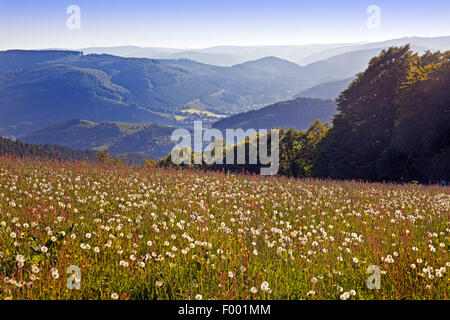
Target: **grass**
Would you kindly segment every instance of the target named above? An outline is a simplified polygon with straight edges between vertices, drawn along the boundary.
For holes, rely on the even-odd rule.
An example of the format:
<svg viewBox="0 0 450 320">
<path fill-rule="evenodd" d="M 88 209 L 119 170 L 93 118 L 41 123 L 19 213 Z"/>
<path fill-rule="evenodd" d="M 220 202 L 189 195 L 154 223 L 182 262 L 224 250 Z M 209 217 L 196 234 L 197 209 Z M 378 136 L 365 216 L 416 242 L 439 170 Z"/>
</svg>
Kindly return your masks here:
<svg viewBox="0 0 450 320">
<path fill-rule="evenodd" d="M 424 299 L 449 299 L 449 261 L 448 257 L 450 192 L 448 188 L 435 186 L 379 184 L 260 177 L 184 170 L 120 166 L 86 163 L 64 163 L 0 157 L 0 299 Z M 381 289 L 372 291 L 366 287 L 367 269 L 372 264 L 381 268 Z M 80 290 L 68 290 L 66 282 L 73 283 L 74 278 L 65 271 L 72 265 L 80 267 L 81 276 Z"/>
</svg>

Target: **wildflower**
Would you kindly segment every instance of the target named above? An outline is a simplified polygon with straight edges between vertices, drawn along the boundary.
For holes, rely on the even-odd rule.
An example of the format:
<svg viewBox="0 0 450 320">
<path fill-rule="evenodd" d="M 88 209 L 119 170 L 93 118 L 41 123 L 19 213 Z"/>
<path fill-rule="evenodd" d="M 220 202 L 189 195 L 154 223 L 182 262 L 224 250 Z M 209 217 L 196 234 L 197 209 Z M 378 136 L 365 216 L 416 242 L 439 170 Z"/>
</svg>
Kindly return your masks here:
<svg viewBox="0 0 450 320">
<path fill-rule="evenodd" d="M 257 292 L 257 288 L 256 287 L 252 287 L 250 291 L 254 294 L 258 293 Z"/>
<path fill-rule="evenodd" d="M 269 283 L 266 281 L 264 281 L 261 285 L 261 290 L 266 291 L 268 291 L 269 287 Z"/>
<path fill-rule="evenodd" d="M 111 299 L 116 300 L 119 298 L 118 294 L 116 293 L 112 293 L 111 295 Z"/>
<path fill-rule="evenodd" d="M 35 274 L 39 273 L 40 269 L 35 265 L 33 265 L 32 268 L 32 272 Z"/>
<path fill-rule="evenodd" d="M 120 266 L 127 267 L 129 266 L 129 263 L 123 260 L 122 259 L 119 263 Z"/>
<path fill-rule="evenodd" d="M 307 292 L 307 296 L 311 296 L 315 295 L 316 292 L 313 290 L 311 290 Z"/>
<path fill-rule="evenodd" d="M 347 292 L 344 292 L 340 297 L 341 300 L 347 300 L 350 296 L 351 295 Z"/>
<path fill-rule="evenodd" d="M 58 269 L 54 268 L 53 268 L 50 270 L 52 278 L 57 279 L 59 278 L 59 273 Z"/>
<path fill-rule="evenodd" d="M 196 301 L 197 300 L 202 300 L 203 299 L 202 295 L 198 294 L 195 296 Z"/>
</svg>

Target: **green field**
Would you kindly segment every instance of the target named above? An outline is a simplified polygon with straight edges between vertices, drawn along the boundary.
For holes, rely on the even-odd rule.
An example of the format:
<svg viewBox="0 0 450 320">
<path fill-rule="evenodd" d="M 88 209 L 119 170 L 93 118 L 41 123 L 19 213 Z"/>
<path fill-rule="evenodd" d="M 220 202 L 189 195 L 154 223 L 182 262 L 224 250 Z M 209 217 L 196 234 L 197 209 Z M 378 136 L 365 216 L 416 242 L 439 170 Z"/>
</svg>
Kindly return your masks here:
<svg viewBox="0 0 450 320">
<path fill-rule="evenodd" d="M 0 299 L 343 299 L 449 299 L 449 271 L 450 191 L 448 187 L 291 179 L 280 177 L 266 177 L 146 167 L 131 167 L 79 162 L 65 163 L 0 157 Z M 368 289 L 366 282 L 371 275 L 366 272 L 370 265 L 380 266 L 380 289 Z M 80 277 L 74 277 L 66 271 L 72 265 L 80 268 Z M 70 286 L 79 283 L 79 290 Z"/>
</svg>

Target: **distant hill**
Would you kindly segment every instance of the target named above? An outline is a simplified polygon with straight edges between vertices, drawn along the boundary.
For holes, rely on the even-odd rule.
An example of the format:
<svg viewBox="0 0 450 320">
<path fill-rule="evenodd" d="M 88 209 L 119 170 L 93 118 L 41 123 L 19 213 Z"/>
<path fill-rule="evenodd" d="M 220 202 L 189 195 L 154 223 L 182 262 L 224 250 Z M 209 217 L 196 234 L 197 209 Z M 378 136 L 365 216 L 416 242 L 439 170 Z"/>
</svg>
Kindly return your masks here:
<svg viewBox="0 0 450 320">
<path fill-rule="evenodd" d="M 176 59 L 180 58 L 189 59 L 202 63 L 218 66 L 230 66 L 243 63 L 247 61 L 256 60 L 269 56 L 273 56 L 282 59 L 297 63 L 300 65 L 305 65 L 330 58 L 337 55 L 354 51 L 358 51 L 376 48 L 386 48 L 392 46 L 399 46 L 411 43 L 414 49 L 421 48 L 425 49 L 446 51 L 450 49 L 450 37 L 405 37 L 380 42 L 343 43 L 325 44 L 296 45 L 240 46 L 218 46 L 200 49 L 181 49 L 150 47 L 127 46 L 109 47 L 97 47 L 78 49 L 86 54 L 97 53 L 103 53 L 117 56 L 158 59 Z"/>
<path fill-rule="evenodd" d="M 223 131 L 226 129 L 235 129 L 240 128 L 244 129 L 253 128 L 256 130 L 261 129 L 270 129 L 275 127 L 286 128 L 294 128 L 297 130 L 303 130 L 307 129 L 313 121 L 318 119 L 323 122 L 330 121 L 337 111 L 332 100 L 328 100 L 305 98 L 296 98 L 298 99 L 273 104 L 260 109 L 238 114 L 214 123 L 213 127 Z"/>
<path fill-rule="evenodd" d="M 382 51 L 382 47 L 373 49 L 350 52 L 342 54 L 320 61 L 302 67 L 302 73 L 309 75 L 309 83 L 312 86 L 327 82 L 340 80 L 349 78 L 360 72 L 364 71 L 367 67 L 371 59 Z"/>
<path fill-rule="evenodd" d="M 336 81 L 327 82 L 313 87 L 303 91 L 294 96 L 294 98 L 301 97 L 328 99 L 334 100 L 338 97 L 340 93 L 348 87 L 355 77 L 345 79 Z"/>
<path fill-rule="evenodd" d="M 110 47 L 95 47 L 78 49 L 86 54 L 107 54 L 125 57 L 131 57 L 157 59 L 189 59 L 198 62 L 218 66 L 231 66 L 253 60 L 257 60 L 269 56 L 273 56 L 293 62 L 299 59 L 327 49 L 350 45 L 351 44 L 340 43 L 342 44 L 295 45 L 267 46 L 218 46 L 201 49 L 180 49 L 149 47 L 126 46 Z"/>
<path fill-rule="evenodd" d="M 54 145 L 33 145 L 16 140 L 16 141 L 0 137 L 0 155 L 9 155 L 21 157 L 36 157 L 54 160 L 64 160 L 77 161 L 82 160 L 95 161 L 97 152 L 91 151 L 87 151 L 73 150 L 65 147 Z"/>
<path fill-rule="evenodd" d="M 25 142 L 36 144 L 55 144 L 75 149 L 103 150 L 108 149 L 112 155 L 131 154 L 141 153 L 146 155 L 151 158 L 159 158 L 165 156 L 171 151 L 173 144 L 170 140 L 174 128 L 162 125 L 152 124 L 121 123 L 117 122 L 96 123 L 84 120 L 71 120 L 54 124 L 31 134 L 23 136 L 21 140 Z"/>
<path fill-rule="evenodd" d="M 392 39 L 385 41 L 360 44 L 354 44 L 338 46 L 333 48 L 326 48 L 318 52 L 313 53 L 310 55 L 299 59 L 295 61 L 301 65 L 305 65 L 330 58 L 334 56 L 350 52 L 373 49 L 376 48 L 381 48 L 385 49 L 392 46 L 402 46 L 407 44 L 411 44 L 411 48 L 415 51 L 422 53 L 427 50 L 434 51 L 445 51 L 450 50 L 450 36 L 444 36 L 442 37 L 407 37 Z"/>
<path fill-rule="evenodd" d="M 72 118 L 87 118 L 94 121 L 119 121 L 142 122 L 155 122 L 166 123 L 170 122 L 170 117 L 144 108 L 131 101 L 129 91 L 122 87 L 112 83 L 109 76 L 100 70 L 76 67 L 68 65 L 47 65 L 24 70 L 16 70 L 0 74 L 0 110 L 1 114 L 0 123 L 0 135 L 18 135 L 33 131 L 55 122 Z"/>
</svg>

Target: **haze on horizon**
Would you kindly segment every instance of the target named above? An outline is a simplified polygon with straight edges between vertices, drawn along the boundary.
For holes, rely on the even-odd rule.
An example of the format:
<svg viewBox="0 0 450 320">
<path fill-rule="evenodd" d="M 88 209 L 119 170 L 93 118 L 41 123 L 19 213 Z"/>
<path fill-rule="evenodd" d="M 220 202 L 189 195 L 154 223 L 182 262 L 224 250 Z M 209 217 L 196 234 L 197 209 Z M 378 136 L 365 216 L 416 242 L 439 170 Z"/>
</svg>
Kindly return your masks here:
<svg viewBox="0 0 450 320">
<path fill-rule="evenodd" d="M 450 20 L 447 15 L 450 10 L 450 2 L 433 0 L 426 2 L 414 0 L 410 1 L 395 1 L 379 0 L 363 1 L 347 0 L 338 2 L 330 0 L 318 1 L 270 0 L 230 0 L 224 1 L 202 0 L 153 0 L 144 2 L 137 0 L 96 1 L 82 0 L 43 1 L 22 0 L 12 1 L 0 0 L 0 50 L 13 49 L 22 49 L 108 47 L 133 45 L 144 47 L 187 48 L 197 49 L 221 45 L 251 46 L 256 45 L 299 45 L 323 43 L 352 43 L 366 41 L 372 42 L 409 36 L 419 36 L 428 37 L 450 35 Z M 66 23 L 68 18 L 67 8 L 72 5 L 78 6 L 81 11 L 81 29 L 68 30 Z M 367 27 L 366 22 L 370 15 L 366 9 L 371 5 L 377 5 L 381 10 L 381 24 L 379 29 L 371 29 Z"/>
</svg>

